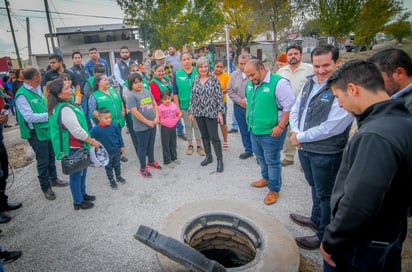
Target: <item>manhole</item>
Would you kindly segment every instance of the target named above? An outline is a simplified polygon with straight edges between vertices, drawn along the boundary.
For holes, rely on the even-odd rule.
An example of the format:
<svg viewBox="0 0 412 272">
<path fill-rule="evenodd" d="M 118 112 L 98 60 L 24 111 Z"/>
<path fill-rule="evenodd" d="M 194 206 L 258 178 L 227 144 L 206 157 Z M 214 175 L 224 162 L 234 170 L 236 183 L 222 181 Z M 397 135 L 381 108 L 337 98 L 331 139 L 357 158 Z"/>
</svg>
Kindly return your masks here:
<svg viewBox="0 0 412 272">
<path fill-rule="evenodd" d="M 272 214 L 261 213 L 262 209 L 251 204 L 247 205 L 241 201 L 223 200 L 203 200 L 186 204 L 169 215 L 165 220 L 160 233 L 172 238 L 189 248 L 195 249 L 197 253 L 222 266 L 228 271 L 235 272 L 274 272 L 295 272 L 299 270 L 299 251 L 292 236 L 279 220 Z M 182 246 L 176 246 L 174 251 L 175 255 L 173 259 L 161 252 L 157 255 L 163 272 L 182 272 L 191 270 L 176 261 L 180 259 L 194 258 L 201 260 L 196 254 L 184 254 L 186 258 L 175 257 L 182 255 Z"/>
<path fill-rule="evenodd" d="M 219 214 L 215 213 L 202 215 L 190 222 L 184 229 L 184 242 L 204 255 L 209 259 L 213 260 L 228 268 L 240 267 L 248 264 L 256 258 L 257 250 L 261 245 L 262 239 L 256 228 L 250 223 L 236 215 L 226 214 Z"/>
</svg>

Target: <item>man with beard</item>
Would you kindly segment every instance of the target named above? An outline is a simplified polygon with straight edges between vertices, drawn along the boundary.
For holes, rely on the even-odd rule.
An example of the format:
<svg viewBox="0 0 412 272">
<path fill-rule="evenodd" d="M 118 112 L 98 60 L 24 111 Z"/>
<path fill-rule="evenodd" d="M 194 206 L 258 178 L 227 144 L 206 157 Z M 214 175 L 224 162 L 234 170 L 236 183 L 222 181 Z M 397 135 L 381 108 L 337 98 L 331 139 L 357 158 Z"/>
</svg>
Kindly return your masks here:
<svg viewBox="0 0 412 272">
<path fill-rule="evenodd" d="M 70 75 L 73 86 L 80 90 L 80 86 L 74 74 L 71 70 L 67 70 L 63 62 L 63 58 L 59 55 L 56 54 L 49 56 L 49 60 L 50 70 L 48 70 L 42 78 L 41 83 L 42 89 L 47 99 L 48 92 L 46 88 L 46 86 L 47 82 L 51 81 L 60 77 L 61 74 L 66 73 Z"/>
<path fill-rule="evenodd" d="M 95 65 L 97 64 L 101 64 L 104 65 L 105 69 L 105 73 L 108 77 L 109 73 L 109 66 L 106 60 L 102 58 L 99 57 L 99 53 L 95 47 L 93 47 L 89 49 L 89 53 L 90 59 L 85 65 L 86 68 L 91 76 L 93 75 Z"/>
<path fill-rule="evenodd" d="M 166 57 L 166 62 L 172 64 L 174 71 L 176 71 L 182 69 L 182 67 L 180 59 L 180 52 L 177 51 L 175 46 L 173 45 L 169 45 L 168 50 L 168 54 Z"/>
<path fill-rule="evenodd" d="M 311 64 L 306 63 L 302 62 L 302 47 L 298 45 L 293 45 L 288 47 L 286 51 L 286 56 L 288 64 L 277 71 L 277 73 L 290 81 L 296 98 L 305 82 L 307 81 L 307 77 L 314 74 L 313 68 Z M 288 134 L 284 144 L 283 150 L 285 158 L 282 162 L 282 166 L 286 167 L 287 166 L 294 164 L 294 159 L 296 151 L 296 147 L 291 143 L 290 138 L 291 134 L 289 125 L 288 128 Z"/>
<path fill-rule="evenodd" d="M 136 63 L 134 61 L 130 59 L 130 52 L 128 47 L 123 45 L 120 49 L 120 55 L 121 59 L 115 64 L 114 69 L 114 76 L 119 86 L 121 96 L 123 96 L 123 90 L 124 82 L 126 81 L 129 74 L 129 66 L 134 63 Z"/>
</svg>

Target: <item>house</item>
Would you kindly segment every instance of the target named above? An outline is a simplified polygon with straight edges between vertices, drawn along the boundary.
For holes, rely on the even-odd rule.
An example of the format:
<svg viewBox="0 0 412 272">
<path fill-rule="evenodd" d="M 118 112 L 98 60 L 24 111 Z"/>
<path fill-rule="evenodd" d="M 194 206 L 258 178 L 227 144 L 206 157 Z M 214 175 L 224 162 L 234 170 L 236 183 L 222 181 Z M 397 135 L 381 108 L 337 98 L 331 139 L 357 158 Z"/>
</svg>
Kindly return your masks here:
<svg viewBox="0 0 412 272">
<path fill-rule="evenodd" d="M 139 63 L 143 60 L 145 48 L 141 46 L 136 36 L 138 29 L 134 27 L 129 27 L 122 24 L 106 24 L 104 25 L 97 25 L 62 27 L 56 28 L 56 33 L 46 34 L 45 37 L 47 41 L 49 53 L 53 54 L 51 47 L 52 38 L 56 47 L 56 53 L 62 55 L 64 62 L 68 67 L 72 66 L 71 54 L 76 51 L 81 52 L 84 64 L 90 59 L 88 55 L 89 48 L 96 47 L 100 54 L 100 57 L 105 59 L 108 63 L 110 67 L 110 73 L 111 75 L 115 64 L 120 58 L 119 50 L 121 46 L 127 46 L 131 53 L 131 59 L 137 60 Z M 42 55 L 35 55 L 35 61 L 34 65 L 44 68 L 49 64 L 49 54 L 40 54 Z"/>
</svg>

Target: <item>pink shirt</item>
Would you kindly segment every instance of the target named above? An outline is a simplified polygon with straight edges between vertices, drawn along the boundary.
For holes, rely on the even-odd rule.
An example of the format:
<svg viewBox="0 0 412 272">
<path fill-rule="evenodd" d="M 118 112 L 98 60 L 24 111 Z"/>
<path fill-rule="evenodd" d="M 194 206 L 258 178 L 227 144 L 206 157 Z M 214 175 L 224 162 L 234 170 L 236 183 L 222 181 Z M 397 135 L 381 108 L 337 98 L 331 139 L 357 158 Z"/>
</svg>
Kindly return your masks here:
<svg viewBox="0 0 412 272">
<path fill-rule="evenodd" d="M 176 105 L 176 104 L 172 102 L 169 106 L 167 106 L 163 104 L 159 105 L 158 109 L 159 111 L 159 118 L 162 124 L 166 127 L 171 128 L 175 126 L 179 120 L 178 116 L 180 111 Z"/>
</svg>

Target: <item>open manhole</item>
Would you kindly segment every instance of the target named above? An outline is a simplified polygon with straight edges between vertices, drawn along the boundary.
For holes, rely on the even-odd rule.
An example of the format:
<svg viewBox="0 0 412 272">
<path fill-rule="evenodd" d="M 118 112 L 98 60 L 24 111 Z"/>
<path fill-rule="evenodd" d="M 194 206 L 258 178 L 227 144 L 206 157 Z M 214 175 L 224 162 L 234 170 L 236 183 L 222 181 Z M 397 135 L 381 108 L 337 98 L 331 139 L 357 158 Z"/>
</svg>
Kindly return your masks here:
<svg viewBox="0 0 412 272">
<path fill-rule="evenodd" d="M 299 252 L 293 237 L 282 224 L 272 216 L 260 212 L 258 207 L 254 207 L 238 201 L 216 200 L 211 201 L 204 200 L 184 205 L 168 216 L 160 233 L 150 227 L 140 226 L 135 236 L 136 239 L 156 250 L 160 265 L 163 271 L 181 272 L 186 271 L 214 271 L 219 272 L 223 271 L 262 272 L 270 271 L 285 272 L 296 272 L 299 268 Z"/>
<path fill-rule="evenodd" d="M 184 228 L 184 242 L 201 253 L 206 257 L 219 263 L 227 268 L 241 267 L 250 263 L 256 258 L 257 250 L 261 245 L 262 239 L 256 228 L 250 223 L 238 216 L 227 214 L 215 214 L 202 215 L 196 218 Z"/>
</svg>

